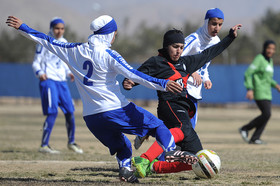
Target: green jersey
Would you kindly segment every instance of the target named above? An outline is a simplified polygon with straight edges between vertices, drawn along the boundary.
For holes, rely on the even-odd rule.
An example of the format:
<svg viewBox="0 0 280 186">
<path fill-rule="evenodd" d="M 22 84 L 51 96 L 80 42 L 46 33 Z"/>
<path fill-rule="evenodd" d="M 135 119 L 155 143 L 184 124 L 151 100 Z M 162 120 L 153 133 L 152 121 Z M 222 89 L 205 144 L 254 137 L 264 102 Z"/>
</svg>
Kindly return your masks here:
<svg viewBox="0 0 280 186">
<path fill-rule="evenodd" d="M 246 71 L 245 74 L 245 80 L 244 84 L 247 89 L 250 89 L 254 91 L 254 99 L 257 100 L 272 100 L 272 96 L 271 87 L 276 87 L 277 83 L 273 78 L 273 71 L 274 73 L 273 65 L 273 61 L 271 58 L 268 62 L 262 54 L 258 54 L 255 58 L 252 63 Z"/>
</svg>

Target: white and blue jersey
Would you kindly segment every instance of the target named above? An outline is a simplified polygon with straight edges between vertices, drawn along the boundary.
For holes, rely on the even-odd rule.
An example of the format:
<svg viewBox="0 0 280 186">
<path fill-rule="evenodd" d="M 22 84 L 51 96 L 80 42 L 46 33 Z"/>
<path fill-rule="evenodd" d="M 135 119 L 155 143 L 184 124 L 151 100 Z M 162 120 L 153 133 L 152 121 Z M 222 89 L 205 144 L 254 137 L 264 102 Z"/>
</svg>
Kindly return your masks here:
<svg viewBox="0 0 280 186">
<path fill-rule="evenodd" d="M 182 56 L 193 55 L 200 53 L 204 50 L 220 42 L 220 40 L 218 36 L 212 37 L 210 37 L 204 33 L 205 28 L 203 27 L 207 27 L 208 23 L 208 18 L 206 21 L 205 19 L 205 24 L 195 32 L 191 34 L 185 38 L 185 44 Z M 191 75 L 188 79 L 187 84 L 187 91 L 189 95 L 190 95 L 197 100 L 202 99 L 202 94 L 201 92 L 202 84 L 198 86 L 194 85 L 194 81 Z M 206 81 L 210 80 L 208 70 L 208 65 L 209 67 L 211 61 L 208 61 L 204 66 L 200 68 L 197 72 L 201 77 L 203 81 L 203 83 Z"/>
<path fill-rule="evenodd" d="M 52 38 L 27 26 L 26 24 L 22 24 L 19 29 L 23 35 L 35 41 L 59 57 L 62 61 L 66 62 L 75 77 L 75 82 L 80 93 L 83 104 L 83 115 L 85 116 L 121 108 L 127 106 L 129 103 L 120 90 L 119 84 L 115 77 L 119 74 L 121 74 L 130 79 L 136 82 L 157 90 L 165 91 L 167 80 L 157 79 L 144 74 L 134 69 L 129 65 L 126 62 L 117 52 L 110 49 L 110 43 L 91 43 L 91 35 L 89 38 L 89 42 L 85 44 L 79 43 L 63 43 Z"/>
<path fill-rule="evenodd" d="M 47 75 L 47 80 L 43 81 L 40 81 L 40 91 L 42 106 L 43 114 L 46 115 L 50 114 L 54 114 L 58 112 L 58 106 L 62 109 L 63 113 L 74 113 L 74 107 L 69 89 L 67 83 L 67 77 L 71 72 L 67 65 L 58 57 L 42 46 L 43 45 L 38 44 L 36 46 L 36 51 L 33 62 L 32 67 L 35 74 L 38 78 L 43 74 Z M 59 38 L 58 41 L 67 42 L 67 40 L 63 38 Z"/>
<path fill-rule="evenodd" d="M 111 43 L 115 35 L 116 25 L 112 31 L 110 27 L 116 23 L 110 16 L 101 16 L 95 20 L 90 28 L 95 32 L 89 38 L 87 44 L 77 43 L 66 43 L 60 42 L 42 33 L 32 29 L 23 23 L 19 29 L 23 35 L 35 41 L 56 55 L 62 60 L 67 63 L 71 71 L 75 77 L 75 81 L 83 103 L 83 111 L 84 119 L 89 129 L 105 146 L 109 148 L 111 155 L 116 154 L 117 159 L 120 167 L 126 167 L 130 169 L 132 152 L 130 140 L 122 133 L 134 134 L 141 136 L 150 135 L 156 137 L 158 142 L 166 152 L 176 149 L 174 139 L 170 132 L 165 126 L 163 122 L 147 111 L 129 102 L 121 93 L 118 81 L 116 79 L 117 74 L 121 74 L 135 82 L 160 91 L 165 91 L 168 80 L 154 78 L 133 69 L 117 52 L 110 49 Z"/>
<path fill-rule="evenodd" d="M 201 27 L 195 32 L 186 37 L 185 40 L 184 50 L 183 51 L 182 56 L 193 55 L 200 53 L 204 50 L 220 42 L 220 40 L 218 36 L 212 37 L 208 34 L 208 23 L 209 19 L 205 19 L 204 23 L 205 24 Z M 202 85 L 204 84 L 196 85 L 192 76 L 190 76 L 187 81 L 187 92 L 189 96 L 189 97 L 193 102 L 196 108 L 196 112 L 193 118 L 191 119 L 192 127 L 195 128 L 197 122 L 198 108 L 198 100 L 202 100 Z M 196 72 L 200 75 L 203 82 L 203 83 L 210 80 L 209 75 L 208 68 L 211 62 L 212 61 L 209 61 L 202 67 L 198 70 Z"/>
<path fill-rule="evenodd" d="M 56 81 L 66 81 L 66 78 L 71 72 L 67 65 L 58 57 L 42 46 L 43 45 L 38 44 L 36 46 L 36 51 L 33 62 L 32 67 L 35 74 L 38 78 L 43 74 L 46 74 L 47 78 Z M 58 41 L 65 42 L 67 42 L 67 40 L 63 38 L 59 38 Z"/>
</svg>

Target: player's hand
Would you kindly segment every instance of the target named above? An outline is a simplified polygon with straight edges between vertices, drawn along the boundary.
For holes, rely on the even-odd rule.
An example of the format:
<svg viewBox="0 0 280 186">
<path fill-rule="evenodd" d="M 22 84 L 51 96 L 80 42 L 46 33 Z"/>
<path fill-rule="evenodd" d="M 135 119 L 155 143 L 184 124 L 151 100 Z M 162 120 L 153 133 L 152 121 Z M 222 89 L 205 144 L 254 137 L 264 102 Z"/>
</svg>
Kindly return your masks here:
<svg viewBox="0 0 280 186">
<path fill-rule="evenodd" d="M 254 98 L 254 94 L 253 90 L 248 90 L 246 94 L 246 98 L 250 100 L 253 100 Z"/>
<path fill-rule="evenodd" d="M 209 79 L 208 81 L 205 81 L 204 84 L 205 89 L 211 89 L 212 87 L 212 83 Z"/>
<path fill-rule="evenodd" d="M 130 90 L 134 87 L 132 86 L 135 86 L 135 83 L 131 80 L 126 78 L 123 82 L 122 84 L 124 89 L 126 90 Z"/>
<path fill-rule="evenodd" d="M 12 16 L 8 16 L 8 18 L 6 22 L 7 25 L 16 29 L 18 29 L 22 24 L 23 23 L 22 20 L 16 17 Z"/>
<path fill-rule="evenodd" d="M 193 78 L 194 82 L 193 82 L 195 86 L 198 86 L 202 84 L 202 79 L 200 75 L 196 72 L 195 72 L 191 75 Z"/>
<path fill-rule="evenodd" d="M 74 82 L 75 79 L 73 74 L 71 73 L 69 73 L 70 81 L 73 82 Z"/>
<path fill-rule="evenodd" d="M 174 93 L 181 93 L 183 89 L 179 84 L 174 81 L 170 80 L 167 82 L 166 89 L 168 91 Z"/>
<path fill-rule="evenodd" d="M 39 76 L 40 81 L 44 81 L 48 79 L 47 78 L 46 74 L 43 74 Z"/>
<path fill-rule="evenodd" d="M 276 88 L 279 93 L 280 91 L 280 85 L 277 84 L 275 88 Z"/>
<path fill-rule="evenodd" d="M 235 26 L 231 28 L 230 33 L 232 33 L 235 38 L 237 37 L 237 32 L 242 26 L 242 24 L 239 24 L 235 25 Z"/>
</svg>

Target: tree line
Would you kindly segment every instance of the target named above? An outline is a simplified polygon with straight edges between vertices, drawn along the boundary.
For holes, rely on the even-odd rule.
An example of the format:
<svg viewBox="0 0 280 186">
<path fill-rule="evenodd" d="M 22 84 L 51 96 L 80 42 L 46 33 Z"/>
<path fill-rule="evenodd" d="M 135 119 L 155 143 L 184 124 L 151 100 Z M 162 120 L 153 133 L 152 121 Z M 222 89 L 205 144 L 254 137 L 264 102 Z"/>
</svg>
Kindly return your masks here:
<svg viewBox="0 0 280 186">
<path fill-rule="evenodd" d="M 228 64 L 246 64 L 251 63 L 255 56 L 262 51 L 262 45 L 265 40 L 270 39 L 274 40 L 279 46 L 280 42 L 280 12 L 278 12 L 268 9 L 266 13 L 259 21 L 254 24 L 254 32 L 250 35 L 243 32 L 240 32 L 239 36 L 234 43 L 224 52 L 213 60 L 215 63 Z M 158 25 L 148 26 L 143 21 L 133 35 L 127 35 L 119 33 L 115 42 L 112 48 L 116 50 L 130 63 L 142 63 L 150 57 L 156 55 L 157 55 L 157 49 L 161 48 L 163 35 L 168 29 L 173 29 L 172 25 L 163 28 Z M 2 31 L 0 35 L 0 62 L 21 63 L 32 63 L 35 50 L 35 43 L 18 34 L 11 34 L 7 31 Z M 86 42 L 84 38 L 80 38 L 73 32 L 69 26 L 66 26 L 64 37 L 70 42 Z M 187 22 L 183 25 L 182 30 L 185 36 L 195 31 L 200 25 L 197 25 Z M 280 64 L 280 52 L 278 49 L 274 58 L 275 64 Z M 219 34 L 220 39 L 228 34 L 228 31 L 224 31 Z"/>
</svg>

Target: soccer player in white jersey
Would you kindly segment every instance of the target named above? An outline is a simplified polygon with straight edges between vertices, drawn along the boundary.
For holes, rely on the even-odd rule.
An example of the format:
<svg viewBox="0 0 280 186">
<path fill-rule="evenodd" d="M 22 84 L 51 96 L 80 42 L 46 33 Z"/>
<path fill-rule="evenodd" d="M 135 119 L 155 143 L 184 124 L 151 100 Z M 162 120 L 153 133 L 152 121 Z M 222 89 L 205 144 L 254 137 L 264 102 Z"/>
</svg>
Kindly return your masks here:
<svg viewBox="0 0 280 186">
<path fill-rule="evenodd" d="M 205 16 L 204 25 L 195 32 L 191 34 L 185 38 L 185 44 L 182 56 L 198 54 L 199 53 L 213 45 L 218 43 L 220 40 L 218 36 L 217 36 L 223 24 L 224 20 L 224 15 L 222 11 L 218 8 L 214 8 L 208 10 Z M 187 82 L 187 88 L 188 96 L 194 103 L 196 108 L 196 112 L 194 116 L 191 121 L 193 128 L 195 128 L 197 121 L 197 117 L 198 101 L 202 99 L 202 95 L 201 91 L 203 83 L 206 89 L 211 89 L 212 83 L 209 77 L 208 68 L 210 61 L 201 68 L 190 76 Z"/>
<path fill-rule="evenodd" d="M 75 142 L 75 128 L 74 107 L 68 86 L 66 77 L 69 76 L 73 82 L 74 81 L 74 77 L 68 67 L 62 60 L 38 43 L 36 47 L 36 52 L 32 66 L 35 74 L 39 78 L 40 82 L 39 84 L 43 114 L 47 116 L 43 128 L 43 132 L 41 146 L 39 149 L 39 152 L 46 153 L 53 153 L 51 154 L 59 153 L 59 151 L 55 150 L 49 146 L 49 141 L 50 137 L 58 112 L 58 107 L 60 107 L 65 116 L 68 139 L 68 149 L 80 154 L 84 152 Z M 65 38 L 63 38 L 65 23 L 61 18 L 53 18 L 50 23 L 50 29 L 49 36 L 53 37 L 59 41 L 63 42 L 67 42 Z"/>
<path fill-rule="evenodd" d="M 135 70 L 115 51 L 109 48 L 114 41 L 117 30 L 117 25 L 114 19 L 109 16 L 105 15 L 97 18 L 90 24 L 90 28 L 94 33 L 88 37 L 88 43 L 84 44 L 80 43 L 65 43 L 58 41 L 53 38 L 35 30 L 29 27 L 19 19 L 13 16 L 9 16 L 6 22 L 8 26 L 18 29 L 24 36 L 38 43 L 56 55 L 68 65 L 75 78 L 75 82 L 78 88 L 83 104 L 83 115 L 87 126 L 94 136 L 107 147 L 108 147 L 111 155 L 115 154 L 120 168 L 119 176 L 121 181 L 125 181 L 133 183 L 138 182 L 131 168 L 131 160 L 132 152 L 131 143 L 124 133 L 142 136 L 149 135 L 154 136 L 166 153 L 167 161 L 176 161 L 188 163 L 196 163 L 197 157 L 187 152 L 175 150 L 175 146 L 174 139 L 170 132 L 163 123 L 163 122 L 147 111 L 126 100 L 126 99 L 121 93 L 119 85 L 116 79 L 117 74 L 121 74 L 130 79 L 151 88 L 163 91 L 182 92 L 182 87 L 174 81 L 154 78 Z"/>
</svg>

